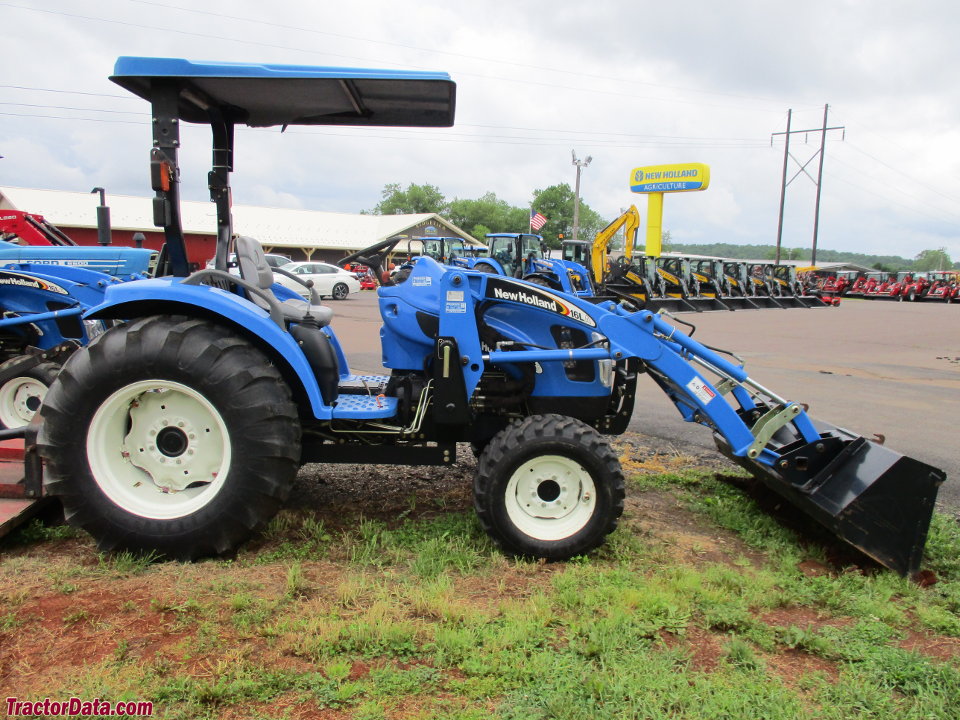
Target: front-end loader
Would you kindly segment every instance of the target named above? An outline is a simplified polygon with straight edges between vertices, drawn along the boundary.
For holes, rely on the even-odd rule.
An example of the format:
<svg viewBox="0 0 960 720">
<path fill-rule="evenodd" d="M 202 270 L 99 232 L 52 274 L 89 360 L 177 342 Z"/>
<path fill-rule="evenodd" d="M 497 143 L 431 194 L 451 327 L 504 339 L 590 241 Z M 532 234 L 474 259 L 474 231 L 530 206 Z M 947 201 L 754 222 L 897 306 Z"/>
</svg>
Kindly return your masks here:
<svg viewBox="0 0 960 720">
<path fill-rule="evenodd" d="M 286 498 L 302 462 L 450 464 L 458 442 L 471 442 L 480 452 L 473 490 L 477 514 L 486 531 L 509 553 L 558 560 L 582 554 L 600 545 L 619 522 L 625 495 L 623 472 L 606 436 L 624 432 L 631 417 L 638 378 L 646 374 L 669 396 L 683 417 L 713 433 L 721 450 L 800 508 L 888 567 L 905 574 L 917 571 L 942 471 L 808 416 L 803 406 L 762 387 L 734 357 L 700 344 L 661 315 L 621 303 L 579 297 L 516 278 L 441 265 L 428 256 L 416 259 L 407 282 L 378 289 L 384 374 L 359 377 L 351 373 L 324 305 L 298 299 L 275 283 L 257 240 L 234 236 L 228 198 L 235 126 L 340 125 L 450 126 L 453 122 L 455 85 L 444 73 L 203 63 L 153 58 L 120 58 L 111 79 L 153 104 L 151 165 L 157 217 L 167 236 L 168 276 L 114 286 L 88 317 L 124 320 L 72 355 L 43 401 L 39 446 L 46 465 L 46 492 L 62 500 L 67 520 L 93 534 L 102 550 L 147 551 L 182 559 L 229 552 L 269 520 Z M 189 273 L 178 218 L 180 121 L 210 124 L 215 145 L 210 183 L 220 229 L 216 268 Z M 368 265 L 380 278 L 389 241 L 343 259 Z M 226 259 L 235 248 L 242 277 L 227 273 Z"/>
</svg>

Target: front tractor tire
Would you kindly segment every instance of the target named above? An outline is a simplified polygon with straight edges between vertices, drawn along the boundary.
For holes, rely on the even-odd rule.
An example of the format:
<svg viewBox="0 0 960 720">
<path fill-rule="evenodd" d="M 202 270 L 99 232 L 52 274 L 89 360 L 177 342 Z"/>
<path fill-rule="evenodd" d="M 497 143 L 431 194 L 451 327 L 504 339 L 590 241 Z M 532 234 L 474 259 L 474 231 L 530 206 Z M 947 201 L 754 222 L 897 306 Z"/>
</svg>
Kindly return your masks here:
<svg viewBox="0 0 960 720">
<path fill-rule="evenodd" d="M 581 421 L 560 415 L 538 415 L 529 417 L 502 430 L 488 444 L 480 457 L 474 487 L 475 508 L 483 528 L 505 551 L 519 556 L 560 560 L 583 554 L 603 544 L 607 535 L 616 528 L 624 506 L 624 478 L 616 455 L 605 438 Z"/>
<path fill-rule="evenodd" d="M 265 354 L 229 329 L 205 320 L 157 315 L 117 326 L 72 356 L 44 399 L 39 446 L 46 463 L 46 490 L 62 501 L 66 520 L 91 534 L 102 551 L 124 551 L 182 560 L 230 552 L 270 520 L 287 497 L 298 469 L 300 456 L 300 426 L 289 388 Z"/>
<path fill-rule="evenodd" d="M 41 405 L 49 388 L 59 373 L 60 365 L 51 361 L 39 364 L 0 384 L 0 429 L 12 429 L 28 425 Z M 0 364 L 0 372 L 20 361 L 23 356 L 19 356 Z"/>
</svg>

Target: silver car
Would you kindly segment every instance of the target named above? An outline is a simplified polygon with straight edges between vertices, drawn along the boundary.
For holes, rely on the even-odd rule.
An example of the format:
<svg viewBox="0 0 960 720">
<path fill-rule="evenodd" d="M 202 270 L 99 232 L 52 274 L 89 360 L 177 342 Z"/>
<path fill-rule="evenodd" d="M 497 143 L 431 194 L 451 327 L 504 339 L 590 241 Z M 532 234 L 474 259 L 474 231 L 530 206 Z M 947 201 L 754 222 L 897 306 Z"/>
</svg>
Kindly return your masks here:
<svg viewBox="0 0 960 720">
<path fill-rule="evenodd" d="M 360 292 L 360 283 L 355 274 L 328 263 L 307 261 L 287 263 L 283 265 L 283 270 L 294 274 L 304 280 L 311 280 L 321 297 L 331 297 L 336 300 L 343 300 L 352 292 Z M 309 299 L 309 290 L 293 280 L 279 273 L 275 273 L 274 278 L 276 282 L 297 292 L 305 298 Z"/>
</svg>

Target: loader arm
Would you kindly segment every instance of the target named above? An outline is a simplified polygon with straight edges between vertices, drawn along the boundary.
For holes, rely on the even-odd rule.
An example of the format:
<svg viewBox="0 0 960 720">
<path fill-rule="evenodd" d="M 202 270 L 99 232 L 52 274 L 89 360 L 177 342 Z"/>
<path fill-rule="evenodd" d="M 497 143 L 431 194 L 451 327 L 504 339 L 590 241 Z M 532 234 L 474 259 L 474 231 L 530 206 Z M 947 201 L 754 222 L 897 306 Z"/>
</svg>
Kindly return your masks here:
<svg viewBox="0 0 960 720">
<path fill-rule="evenodd" d="M 629 261 L 632 257 L 636 236 L 640 223 L 639 213 L 635 205 L 631 205 L 628 209 L 599 232 L 594 239 L 591 251 L 591 269 L 594 281 L 598 286 L 603 282 L 608 256 L 608 245 L 620 228 L 624 228 L 625 238 L 625 250 L 624 255 Z"/>
<path fill-rule="evenodd" d="M 522 325 L 515 319 L 528 314 L 530 326 L 548 324 L 561 317 L 580 323 L 589 337 L 599 338 L 579 348 L 517 347 L 487 350 L 476 345 L 461 347 L 467 393 L 472 393 L 485 365 L 518 367 L 524 363 L 625 362 L 635 359 L 678 409 L 683 419 L 710 428 L 721 452 L 748 470 L 763 483 L 841 538 L 886 566 L 906 576 L 918 571 L 939 485 L 946 479 L 942 471 L 826 422 L 811 419 L 802 404 L 781 397 L 752 378 L 736 355 L 705 346 L 669 322 L 670 314 L 631 310 L 611 302 L 593 303 L 502 277 L 445 275 L 440 288 L 442 297 L 462 297 L 462 288 L 471 287 L 476 301 L 491 300 L 514 307 L 515 328 Z M 457 336 L 457 326 L 473 319 L 458 303 L 448 303 L 440 310 L 440 336 Z M 469 359 L 479 354 L 484 363 L 473 365 Z M 474 337 L 473 331 L 460 336 Z"/>
</svg>

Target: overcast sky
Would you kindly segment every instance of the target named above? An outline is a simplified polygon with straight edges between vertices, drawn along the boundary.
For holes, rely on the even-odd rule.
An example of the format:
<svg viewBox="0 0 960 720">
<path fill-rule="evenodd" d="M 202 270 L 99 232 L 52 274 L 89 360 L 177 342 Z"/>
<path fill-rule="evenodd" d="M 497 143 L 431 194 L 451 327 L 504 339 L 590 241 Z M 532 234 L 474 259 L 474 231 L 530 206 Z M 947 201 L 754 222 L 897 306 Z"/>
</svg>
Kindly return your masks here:
<svg viewBox="0 0 960 720">
<path fill-rule="evenodd" d="M 347 212 L 373 208 L 387 182 L 433 184 L 450 197 L 475 198 L 490 190 L 515 206 L 529 205 L 533 189 L 576 180 L 570 150 L 593 161 L 582 173 L 582 199 L 609 220 L 633 202 L 646 216 L 646 198 L 629 191 L 629 171 L 636 166 L 702 161 L 711 167 L 711 186 L 706 192 L 674 194 L 665 199 L 664 226 L 678 242 L 772 243 L 776 239 L 784 137 L 788 107 L 793 109 L 793 129 L 819 128 L 829 102 L 829 124 L 846 129 L 827 133 L 818 247 L 913 257 L 922 249 L 943 247 L 960 260 L 960 5 L 951 1 L 811 0 L 803 4 L 760 0 L 690 0 L 686 2 L 438 1 L 211 0 L 191 4 L 183 0 L 0 0 L 4 47 L 0 79 L 0 185 L 86 192 L 101 185 L 110 193 L 148 196 L 149 107 L 108 81 L 117 55 L 447 71 L 457 83 L 457 125 L 442 130 L 325 128 L 238 131 L 234 196 L 237 203 Z M 810 248 L 813 231 L 815 184 L 802 173 L 787 190 L 784 246 Z M 184 129 L 184 194 L 188 199 L 205 200 L 210 138 L 205 128 Z M 791 152 L 801 164 L 812 159 L 820 146 L 818 132 L 792 138 Z M 815 179 L 817 158 L 806 167 Z M 800 168 L 791 160 L 788 179 Z"/>
</svg>

